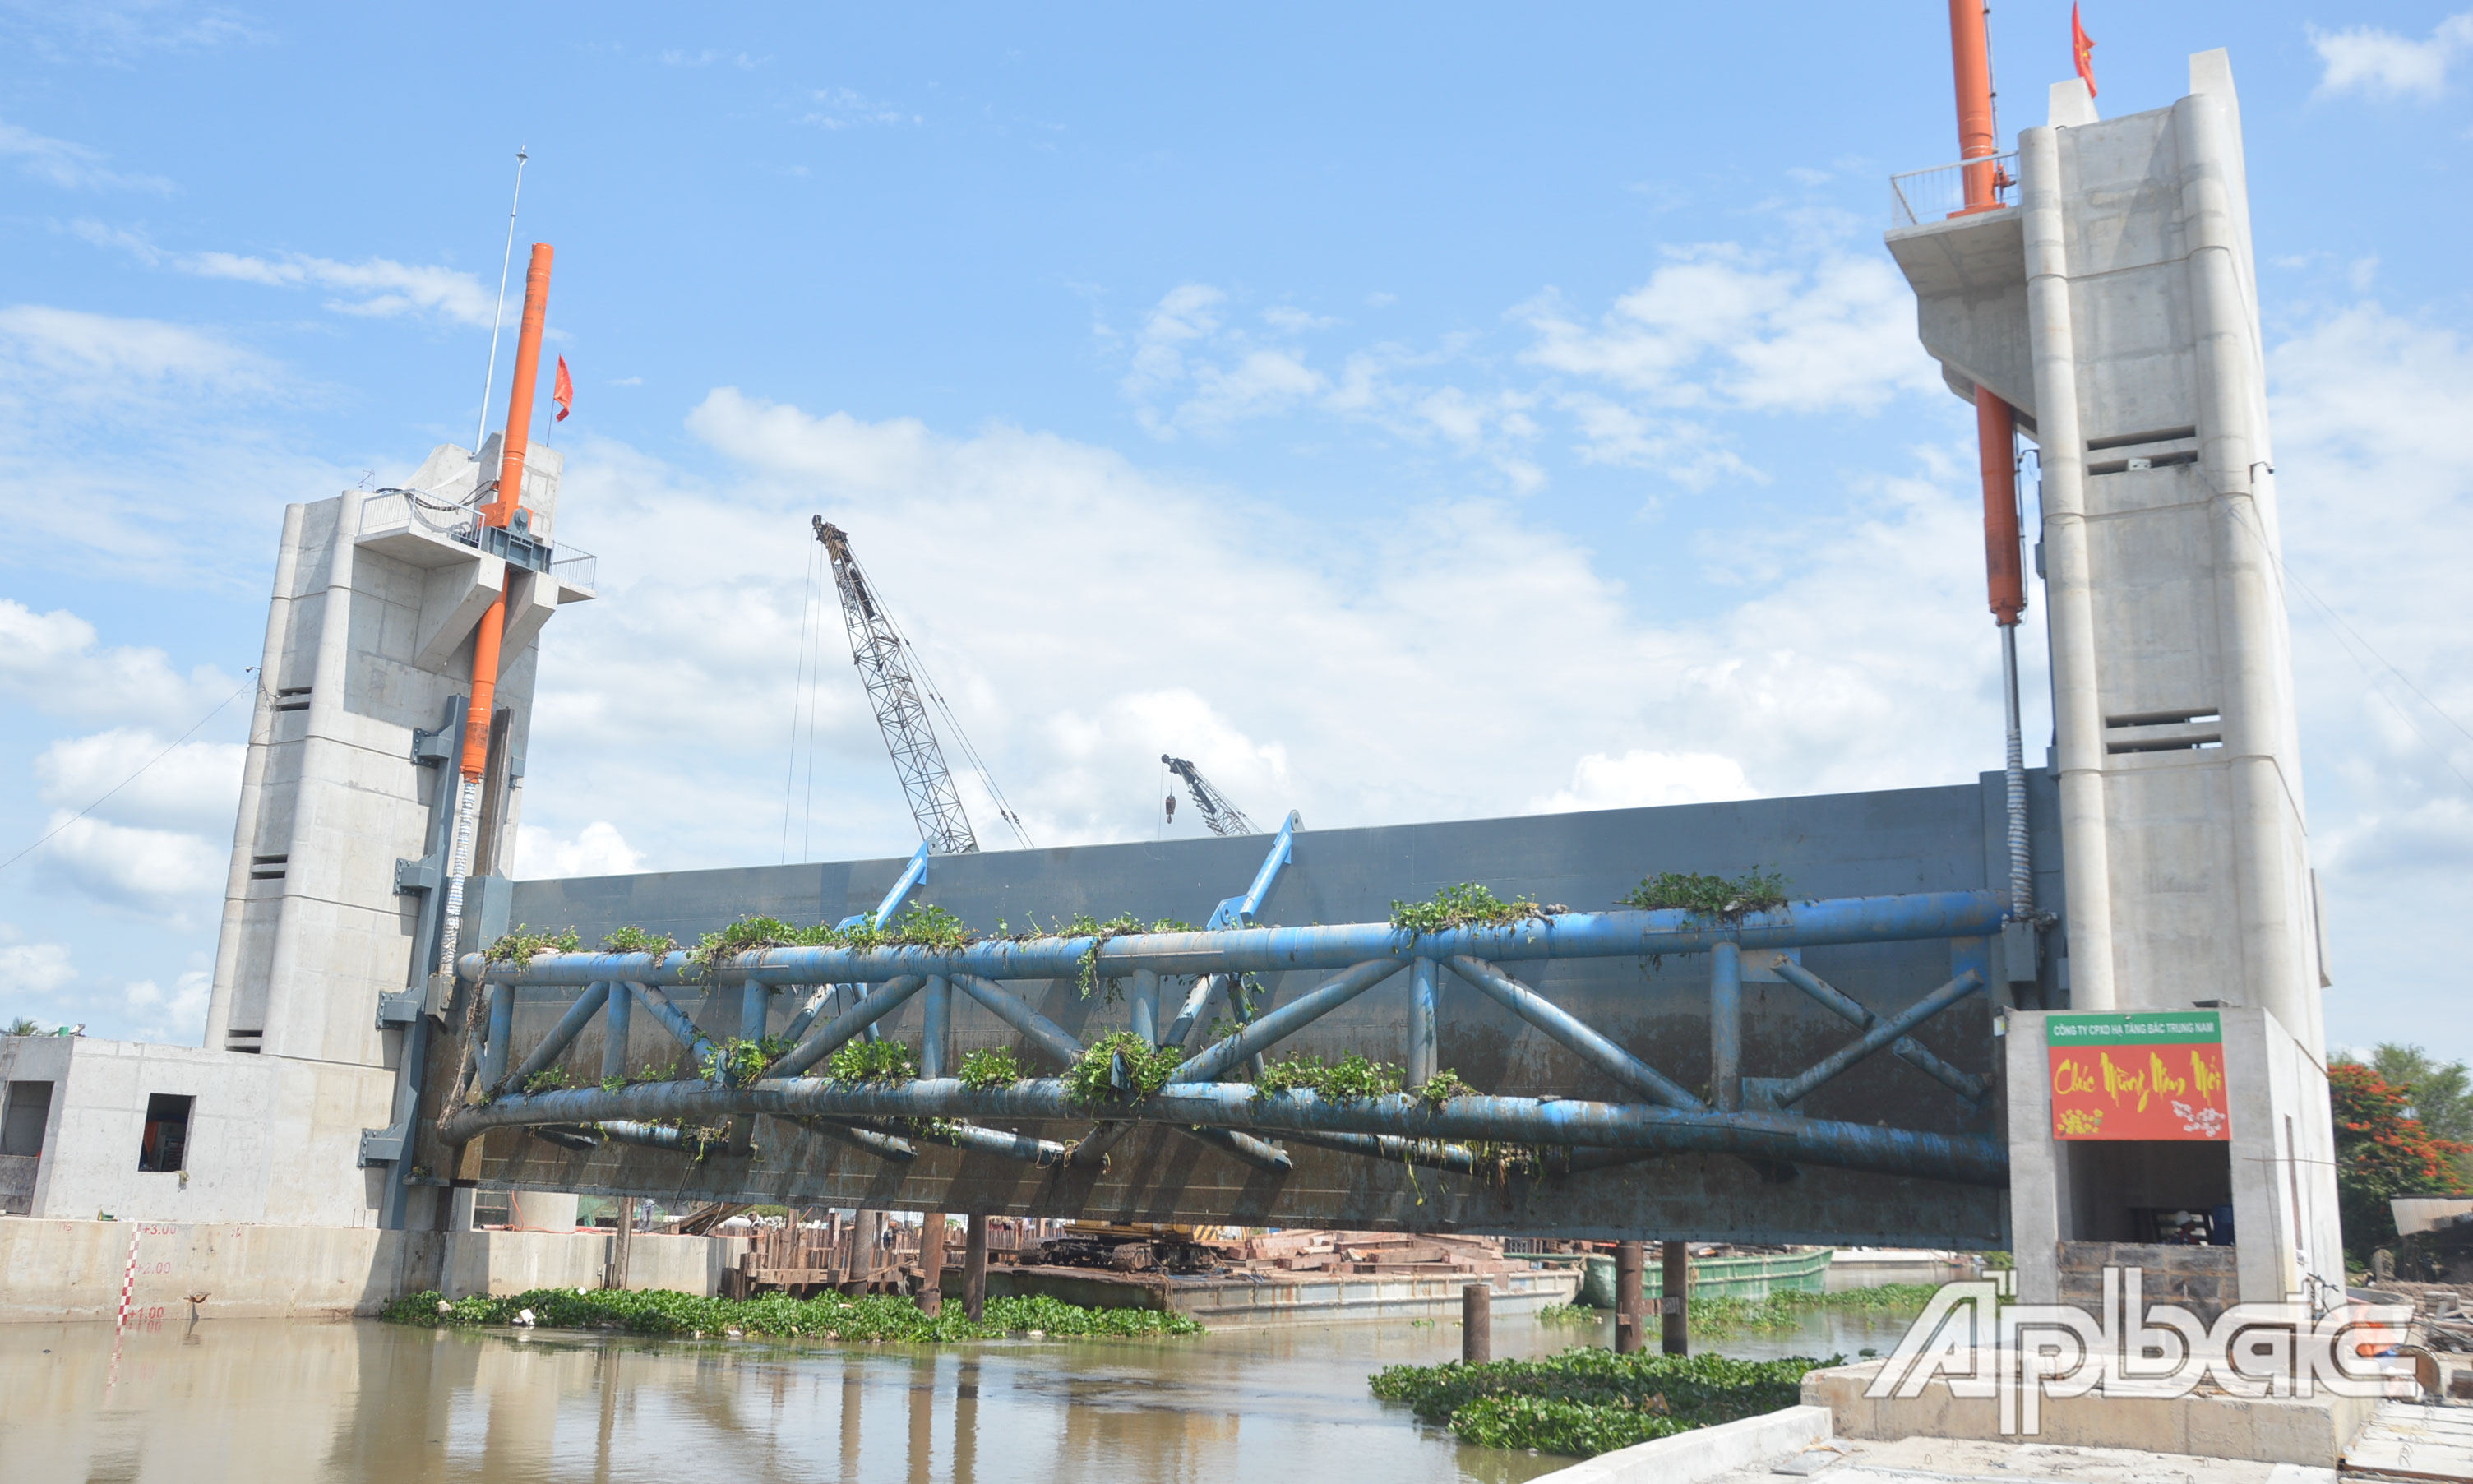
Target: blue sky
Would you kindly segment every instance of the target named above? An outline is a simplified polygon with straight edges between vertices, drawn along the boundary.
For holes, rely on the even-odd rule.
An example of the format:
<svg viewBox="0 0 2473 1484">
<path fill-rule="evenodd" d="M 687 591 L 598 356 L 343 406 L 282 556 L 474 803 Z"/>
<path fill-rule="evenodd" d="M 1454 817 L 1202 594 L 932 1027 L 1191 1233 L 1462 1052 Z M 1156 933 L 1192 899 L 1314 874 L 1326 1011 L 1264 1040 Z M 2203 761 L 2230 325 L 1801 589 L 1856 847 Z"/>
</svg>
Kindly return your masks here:
<svg viewBox="0 0 2473 1484">
<path fill-rule="evenodd" d="M 1881 246 L 1889 175 L 1955 156 L 1943 8 L 1258 7 L 1214 19 L 1141 8 L 745 9 L 729 17 L 636 8 L 212 8 L 0 6 L 0 489 L 13 538 L 0 549 L 0 855 L 57 827 L 231 695 L 257 658 L 281 506 L 407 475 L 434 443 L 473 437 L 515 146 L 529 147 L 522 232 L 560 248 L 549 323 L 576 376 L 561 538 L 602 554 L 603 596 L 549 629 L 518 868 L 533 874 L 900 853 L 915 840 L 860 697 L 836 659 L 815 691 L 814 778 L 789 759 L 813 511 L 847 526 L 1036 838 L 1050 844 L 1154 834 L 1162 750 L 1189 755 L 1260 818 L 1295 806 L 1319 826 L 1946 782 L 2000 761 L 1994 649 L 1981 600 L 1969 417 L 1913 345 L 1911 303 Z M 2315 850 L 2332 898 L 2331 1034 L 2473 1055 L 2452 978 L 2473 893 L 2473 702 L 2456 567 L 2473 531 L 2462 441 L 2473 400 L 2462 261 L 2473 20 L 2441 5 L 2115 7 L 2087 9 L 2107 114 L 2169 104 L 2196 49 L 2228 46 L 2242 92 L 2271 363 Z M 0 874 L 0 1013 L 175 1041 L 197 1034 L 247 714 L 245 695 L 132 784 Z M 2067 5 L 2037 0 L 1993 12 L 2005 132 L 2041 120 L 2044 84 L 2068 73 Z"/>
</svg>

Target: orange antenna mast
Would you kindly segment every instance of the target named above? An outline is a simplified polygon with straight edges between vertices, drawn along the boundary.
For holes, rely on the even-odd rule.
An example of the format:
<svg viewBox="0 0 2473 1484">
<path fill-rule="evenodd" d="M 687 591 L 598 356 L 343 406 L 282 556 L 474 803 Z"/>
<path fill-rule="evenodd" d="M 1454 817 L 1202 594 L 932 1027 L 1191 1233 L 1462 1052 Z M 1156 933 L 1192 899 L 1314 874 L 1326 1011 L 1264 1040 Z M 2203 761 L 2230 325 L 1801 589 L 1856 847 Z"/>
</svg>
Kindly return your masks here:
<svg viewBox="0 0 2473 1484">
<path fill-rule="evenodd" d="M 460 761 L 460 781 L 444 920 L 439 936 L 438 972 L 452 976 L 459 944 L 464 882 L 472 870 L 500 661 L 506 606 L 503 581 L 500 592 L 483 615 L 474 635 L 470 697 Z M 529 431 L 539 370 L 539 350 L 554 252 L 552 245 L 537 242 L 532 249 L 498 479 L 492 495 L 476 513 L 483 525 L 506 527 L 520 507 Z"/>
<path fill-rule="evenodd" d="M 2014 408 L 1990 389 L 1978 383 L 1974 390 L 1983 516 L 1988 603 L 2002 641 L 2005 724 L 2005 784 L 2013 913 L 2024 921 L 2034 914 L 2028 830 L 2016 634 L 2025 607 Z M 2001 167 L 1984 0 L 1950 0 L 1952 52 L 1964 199 L 1957 217 L 2005 208 L 2000 193 L 2012 183 Z"/>
</svg>

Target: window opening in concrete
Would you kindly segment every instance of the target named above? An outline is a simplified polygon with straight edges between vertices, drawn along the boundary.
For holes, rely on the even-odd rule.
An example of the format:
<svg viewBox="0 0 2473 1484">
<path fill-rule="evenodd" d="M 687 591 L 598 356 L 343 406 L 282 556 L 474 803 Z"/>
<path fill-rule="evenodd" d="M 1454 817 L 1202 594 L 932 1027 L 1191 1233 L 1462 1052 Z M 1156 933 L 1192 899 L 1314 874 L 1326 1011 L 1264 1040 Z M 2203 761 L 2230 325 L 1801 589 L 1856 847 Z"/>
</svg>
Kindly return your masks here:
<svg viewBox="0 0 2473 1484">
<path fill-rule="evenodd" d="M 2197 438 L 2197 429 L 2194 425 L 2117 435 L 2089 440 L 2086 446 L 2090 452 Z"/>
<path fill-rule="evenodd" d="M 273 854 L 253 854 L 252 858 L 251 878 L 255 880 L 283 879 L 288 864 L 288 853 Z"/>
<path fill-rule="evenodd" d="M 308 686 L 279 688 L 276 694 L 276 700 L 272 709 L 280 712 L 304 710 L 309 709 L 312 687 Z"/>
<path fill-rule="evenodd" d="M 185 1151 L 193 1096 L 174 1094 L 150 1094 L 148 1101 L 138 1168 L 148 1172 L 177 1172 L 184 1169 Z"/>
<path fill-rule="evenodd" d="M 12 1081 L 8 1083 L 5 1110 L 0 1110 L 0 1156 L 38 1159 L 42 1152 L 54 1085 L 48 1081 Z"/>
</svg>

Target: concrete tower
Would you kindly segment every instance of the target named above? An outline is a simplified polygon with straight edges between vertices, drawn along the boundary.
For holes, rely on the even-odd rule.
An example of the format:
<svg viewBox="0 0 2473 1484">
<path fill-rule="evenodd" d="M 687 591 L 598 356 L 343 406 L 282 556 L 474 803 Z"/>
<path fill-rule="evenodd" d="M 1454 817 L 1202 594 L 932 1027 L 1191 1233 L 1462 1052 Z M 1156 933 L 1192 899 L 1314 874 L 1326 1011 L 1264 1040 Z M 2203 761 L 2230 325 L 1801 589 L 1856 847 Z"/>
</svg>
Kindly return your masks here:
<svg viewBox="0 0 2473 1484">
<path fill-rule="evenodd" d="M 2035 563 L 2046 579 L 2066 900 L 2046 944 L 2073 1013 L 2208 1012 L 2221 1026 L 2231 1122 L 2228 1141 L 2074 1140 L 2054 1136 L 2044 1013 L 2019 1014 L 2010 1041 L 2014 1235 L 2027 1296 L 2053 1298 L 2087 1243 L 2152 1241 L 2133 1218 L 2142 1209 L 2231 1208 L 2242 1300 L 2273 1300 L 2341 1280 L 2319 992 L 2329 983 L 2306 833 L 2239 105 L 2224 52 L 2191 59 L 2191 94 L 2170 107 L 2101 122 L 2081 81 L 2054 86 L 2049 124 L 2020 133 L 2013 194 L 2004 207 L 1900 227 L 1887 240 L 1918 296 L 1922 340 L 1961 396 L 1989 393 L 2011 404 L 2039 455 L 2043 520 Z"/>
</svg>

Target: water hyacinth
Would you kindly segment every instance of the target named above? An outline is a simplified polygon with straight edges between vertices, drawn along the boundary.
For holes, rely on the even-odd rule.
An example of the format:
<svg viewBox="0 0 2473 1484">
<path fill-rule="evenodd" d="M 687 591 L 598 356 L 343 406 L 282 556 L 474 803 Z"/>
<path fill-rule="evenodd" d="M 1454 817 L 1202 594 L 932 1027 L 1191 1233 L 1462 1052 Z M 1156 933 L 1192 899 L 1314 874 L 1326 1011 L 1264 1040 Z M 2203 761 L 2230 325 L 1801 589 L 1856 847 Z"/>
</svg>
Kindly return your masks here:
<svg viewBox="0 0 2473 1484">
<path fill-rule="evenodd" d="M 1804 1357 L 1756 1362 L 1713 1355 L 1674 1356 L 1645 1352 L 1623 1355 L 1587 1347 L 1541 1359 L 1389 1367 L 1368 1378 L 1377 1398 L 1406 1402 L 1421 1420 L 1446 1424 L 1463 1443 L 1586 1457 L 1652 1439 L 1797 1404 L 1802 1378 L 1808 1371 L 1843 1362 Z"/>
<path fill-rule="evenodd" d="M 931 1318 L 907 1295 L 872 1295 L 855 1298 L 828 1293 L 804 1300 L 778 1292 L 744 1300 L 701 1297 L 669 1290 L 535 1290 L 508 1297 L 471 1296 L 449 1302 L 431 1289 L 388 1304 L 379 1316 L 389 1322 L 434 1327 L 504 1326 L 528 1313 L 541 1328 L 612 1329 L 649 1336 L 739 1331 L 750 1336 L 948 1343 L 1021 1335 L 1047 1338 L 1186 1336 L 1203 1333 L 1203 1326 L 1179 1313 L 1148 1309 L 1082 1307 L 1043 1297 L 992 1297 L 985 1303 L 983 1322 L 972 1324 L 954 1301 Z"/>
</svg>

